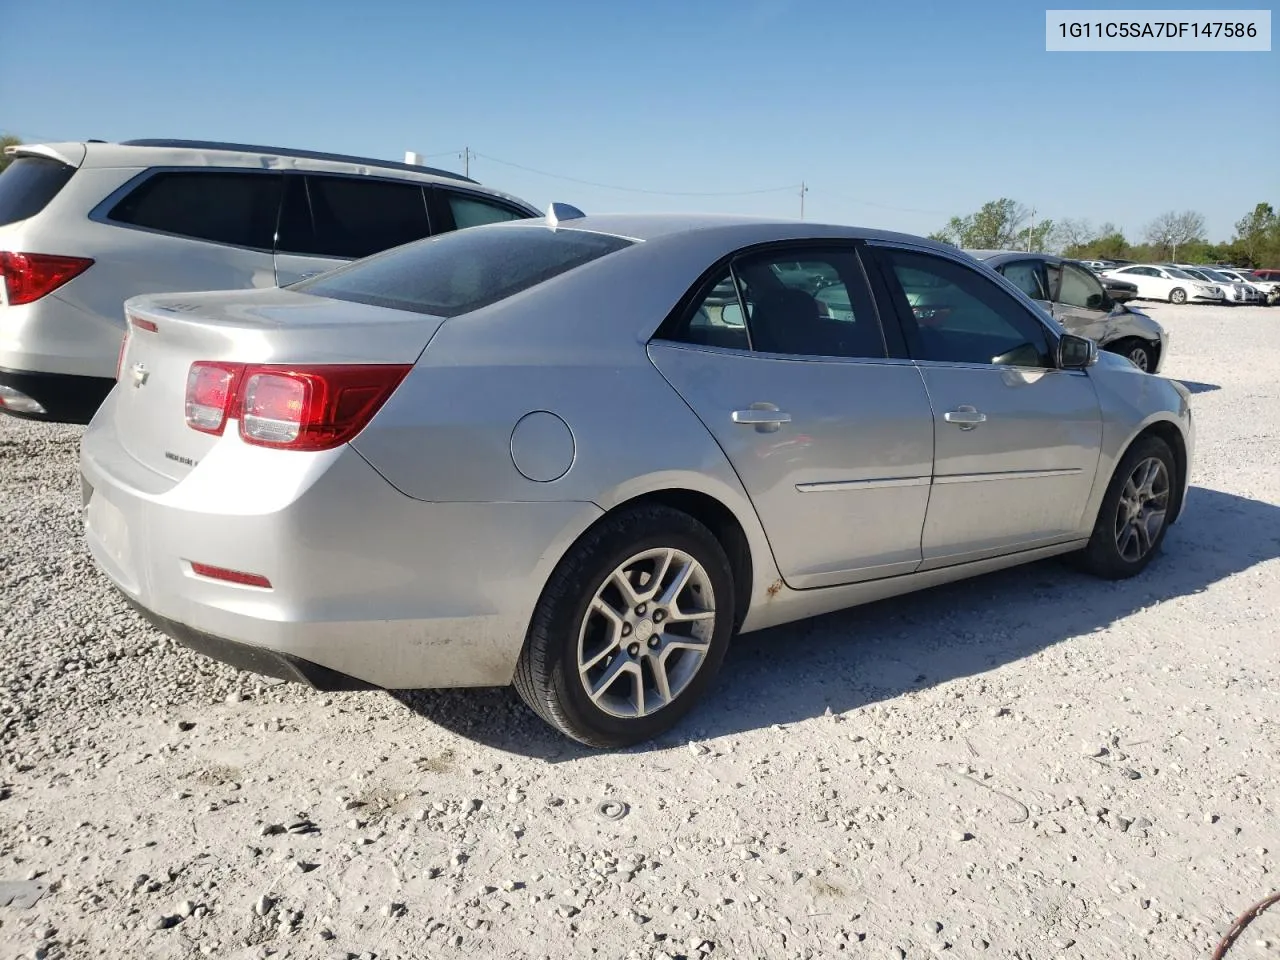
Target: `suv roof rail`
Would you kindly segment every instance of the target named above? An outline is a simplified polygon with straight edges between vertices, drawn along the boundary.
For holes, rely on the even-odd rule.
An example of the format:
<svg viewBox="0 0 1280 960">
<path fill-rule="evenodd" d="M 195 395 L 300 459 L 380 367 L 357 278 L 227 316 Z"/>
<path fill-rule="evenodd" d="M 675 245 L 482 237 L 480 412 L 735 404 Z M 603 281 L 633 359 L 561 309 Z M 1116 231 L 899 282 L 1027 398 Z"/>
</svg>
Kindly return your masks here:
<svg viewBox="0 0 1280 960">
<path fill-rule="evenodd" d="M 427 174 L 477 184 L 476 180 L 458 173 L 438 168 L 370 158 L 308 150 L 226 142 L 178 139 L 136 139 L 121 141 L 119 145 L 153 147 L 199 149 L 268 154 L 298 158 L 367 165 L 387 169 L 394 169 Z"/>
</svg>

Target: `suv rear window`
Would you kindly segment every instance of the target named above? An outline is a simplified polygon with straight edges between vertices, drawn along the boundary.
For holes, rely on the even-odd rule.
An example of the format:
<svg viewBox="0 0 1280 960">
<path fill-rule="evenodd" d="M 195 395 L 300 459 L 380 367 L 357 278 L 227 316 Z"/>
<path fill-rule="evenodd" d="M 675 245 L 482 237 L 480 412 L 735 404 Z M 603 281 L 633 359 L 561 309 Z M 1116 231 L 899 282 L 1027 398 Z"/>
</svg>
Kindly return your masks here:
<svg viewBox="0 0 1280 960">
<path fill-rule="evenodd" d="M 382 253 L 291 286 L 296 290 L 318 296 L 439 316 L 447 318 L 474 311 L 514 295 L 568 271 L 631 245 L 635 241 L 600 234 L 522 225 L 492 225 L 456 231 Z"/>
<path fill-rule="evenodd" d="M 27 219 L 41 212 L 74 175 L 76 169 L 53 158 L 19 156 L 10 163 L 0 176 L 0 226 Z"/>
<path fill-rule="evenodd" d="M 269 250 L 273 248 L 283 180 L 280 174 L 209 171 L 161 171 L 147 178 L 111 209 L 108 217 L 113 221 L 205 241 Z"/>
</svg>

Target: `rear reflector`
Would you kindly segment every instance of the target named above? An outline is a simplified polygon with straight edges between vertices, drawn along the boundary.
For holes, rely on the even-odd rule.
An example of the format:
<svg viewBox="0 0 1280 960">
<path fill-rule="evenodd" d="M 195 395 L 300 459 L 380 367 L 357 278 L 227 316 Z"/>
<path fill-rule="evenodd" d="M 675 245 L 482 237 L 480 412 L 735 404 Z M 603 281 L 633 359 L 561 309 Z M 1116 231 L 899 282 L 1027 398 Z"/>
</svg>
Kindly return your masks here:
<svg viewBox="0 0 1280 960">
<path fill-rule="evenodd" d="M 257 574 L 247 573 L 195 562 L 191 562 L 190 565 L 193 573 L 203 577 L 243 585 L 270 589 L 271 585 L 267 577 Z"/>
<path fill-rule="evenodd" d="M 221 434 L 228 419 L 239 419 L 240 436 L 246 443 L 276 448 L 312 451 L 329 449 L 347 442 L 363 429 L 411 369 L 411 365 L 366 365 L 248 366 L 200 361 L 192 365 L 188 378 L 186 402 L 188 425 L 204 432 Z"/>
<path fill-rule="evenodd" d="M 17 413 L 34 414 L 38 415 L 47 413 L 46 409 L 36 400 L 13 388 L 5 385 L 0 385 L 0 407 Z"/>
<path fill-rule="evenodd" d="M 237 384 L 243 369 L 243 365 L 212 362 L 198 362 L 191 365 L 187 380 L 185 403 L 185 417 L 188 425 L 198 431 L 218 435 L 223 433 L 236 393 Z"/>
<path fill-rule="evenodd" d="M 95 262 L 91 259 L 41 254 L 0 251 L 0 276 L 5 284 L 7 303 L 11 306 L 26 304 L 38 300 L 82 273 Z"/>
</svg>

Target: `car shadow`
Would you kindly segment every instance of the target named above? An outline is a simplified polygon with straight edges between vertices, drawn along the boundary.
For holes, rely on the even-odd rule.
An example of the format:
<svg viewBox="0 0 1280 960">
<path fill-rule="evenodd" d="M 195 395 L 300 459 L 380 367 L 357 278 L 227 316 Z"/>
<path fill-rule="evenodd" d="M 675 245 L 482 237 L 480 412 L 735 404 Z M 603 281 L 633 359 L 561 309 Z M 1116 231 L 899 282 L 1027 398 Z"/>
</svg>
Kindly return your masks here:
<svg viewBox="0 0 1280 960">
<path fill-rule="evenodd" d="M 1169 531 L 1161 555 L 1138 577 L 1114 584 L 1079 573 L 1057 558 L 742 636 L 736 639 L 704 702 L 670 733 L 629 750 L 637 752 L 664 749 L 688 740 L 724 736 L 855 709 L 1013 662 L 1061 642 L 1102 629 L 1139 610 L 1170 599 L 1202 592 L 1221 580 L 1280 556 L 1280 506 L 1205 488 L 1192 487 L 1183 517 Z M 522 704 L 511 688 L 475 690 L 397 691 L 390 695 L 421 717 L 471 740 L 504 751 L 557 763 L 574 760 L 592 753 L 551 729 Z"/>
<path fill-rule="evenodd" d="M 1198 394 L 1216 391 L 1221 389 L 1220 385 L 1195 381 L 1183 380 L 1176 381 L 1185 387 L 1193 394 Z"/>
</svg>

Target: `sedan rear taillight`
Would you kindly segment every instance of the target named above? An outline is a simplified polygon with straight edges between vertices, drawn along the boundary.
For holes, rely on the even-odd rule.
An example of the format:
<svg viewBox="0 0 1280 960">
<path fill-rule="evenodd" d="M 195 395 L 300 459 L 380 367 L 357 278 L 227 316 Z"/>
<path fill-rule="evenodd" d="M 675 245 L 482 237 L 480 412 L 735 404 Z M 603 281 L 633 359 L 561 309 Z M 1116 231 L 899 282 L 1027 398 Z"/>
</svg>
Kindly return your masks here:
<svg viewBox="0 0 1280 960">
<path fill-rule="evenodd" d="M 203 361 L 192 364 L 187 381 L 186 421 L 194 429 L 220 436 L 229 419 L 238 419 L 240 436 L 246 443 L 275 448 L 314 451 L 329 449 L 347 442 L 363 429 L 412 368 L 408 365 L 248 365 Z"/>
<path fill-rule="evenodd" d="M 190 367 L 187 380 L 185 402 L 185 416 L 187 424 L 195 430 L 216 435 L 222 435 L 236 397 L 236 390 L 239 378 L 243 371 L 243 365 L 213 362 L 196 362 Z"/>
<path fill-rule="evenodd" d="M 0 251 L 0 276 L 5 286 L 7 303 L 12 307 L 33 302 L 43 297 L 85 271 L 94 263 L 93 259 L 42 254 Z"/>
</svg>

